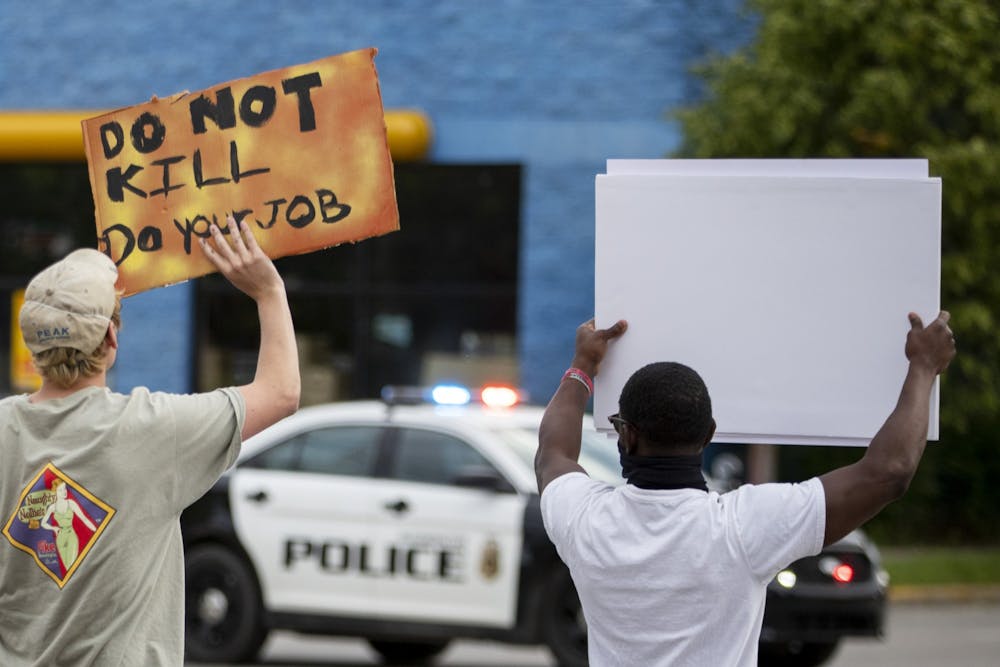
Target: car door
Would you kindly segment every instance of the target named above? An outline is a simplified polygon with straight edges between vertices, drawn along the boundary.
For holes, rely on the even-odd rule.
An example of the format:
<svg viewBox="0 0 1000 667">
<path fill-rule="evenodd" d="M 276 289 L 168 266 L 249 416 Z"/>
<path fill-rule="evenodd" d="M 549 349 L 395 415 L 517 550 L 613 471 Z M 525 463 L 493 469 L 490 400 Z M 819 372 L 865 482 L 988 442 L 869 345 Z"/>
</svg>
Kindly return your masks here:
<svg viewBox="0 0 1000 667">
<path fill-rule="evenodd" d="M 263 597 L 268 610 L 339 615 L 363 613 L 375 593 L 372 579 L 364 575 L 362 562 L 374 528 L 382 517 L 371 484 L 384 431 L 380 426 L 346 425 L 321 427 L 298 434 L 243 463 L 231 474 L 230 497 L 236 529 L 260 576 Z"/>
<path fill-rule="evenodd" d="M 381 485 L 379 504 L 388 509 L 382 523 L 397 556 L 398 567 L 392 576 L 377 579 L 375 586 L 379 607 L 385 617 L 453 624 L 511 628 L 515 624 L 517 588 L 522 544 L 522 526 L 526 498 L 516 493 L 488 459 L 468 442 L 452 434 L 426 428 L 396 428 L 392 432 L 386 484 Z M 500 481 L 499 488 L 486 488 L 491 477 Z M 461 477 L 481 488 L 461 486 Z"/>
</svg>

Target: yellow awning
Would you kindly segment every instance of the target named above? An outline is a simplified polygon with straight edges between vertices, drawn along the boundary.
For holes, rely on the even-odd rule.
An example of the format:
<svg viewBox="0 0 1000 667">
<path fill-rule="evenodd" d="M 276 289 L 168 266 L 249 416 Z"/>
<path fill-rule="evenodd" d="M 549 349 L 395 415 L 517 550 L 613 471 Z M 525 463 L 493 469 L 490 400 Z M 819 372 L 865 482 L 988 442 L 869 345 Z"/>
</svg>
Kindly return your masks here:
<svg viewBox="0 0 1000 667">
<path fill-rule="evenodd" d="M 27 110 L 0 112 L 0 161 L 17 162 L 81 161 L 85 159 L 81 126 L 81 120 L 107 113 L 101 110 L 54 110 L 36 111 Z M 433 134 L 431 122 L 422 111 L 412 109 L 386 110 L 385 117 L 389 147 L 393 160 L 397 162 L 417 161 L 425 158 L 430 150 Z"/>
</svg>

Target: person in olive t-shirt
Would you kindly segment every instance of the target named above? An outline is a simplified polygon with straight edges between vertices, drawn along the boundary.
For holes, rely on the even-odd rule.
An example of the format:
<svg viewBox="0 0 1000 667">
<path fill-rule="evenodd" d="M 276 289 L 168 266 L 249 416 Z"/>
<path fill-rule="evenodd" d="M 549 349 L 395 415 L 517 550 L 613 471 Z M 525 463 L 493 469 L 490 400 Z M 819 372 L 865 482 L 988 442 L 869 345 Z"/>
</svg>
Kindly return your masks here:
<svg viewBox="0 0 1000 667">
<path fill-rule="evenodd" d="M 183 665 L 184 568 L 179 518 L 185 507 L 203 495 L 237 457 L 242 440 L 297 410 L 300 385 L 294 332 L 283 281 L 246 226 L 231 219 L 226 237 L 213 225 L 211 240 L 202 240 L 202 251 L 225 277 L 257 303 L 261 332 L 257 372 L 251 384 L 192 395 L 172 395 L 139 388 L 124 396 L 107 389 L 107 373 L 116 360 L 121 304 L 116 288 L 117 268 L 107 256 L 93 249 L 78 250 L 36 275 L 28 286 L 19 319 L 23 336 L 43 380 L 39 391 L 0 400 L 0 523 L 5 540 L 0 538 L 0 665 L 7 667 L 65 665 L 111 667 Z"/>
</svg>

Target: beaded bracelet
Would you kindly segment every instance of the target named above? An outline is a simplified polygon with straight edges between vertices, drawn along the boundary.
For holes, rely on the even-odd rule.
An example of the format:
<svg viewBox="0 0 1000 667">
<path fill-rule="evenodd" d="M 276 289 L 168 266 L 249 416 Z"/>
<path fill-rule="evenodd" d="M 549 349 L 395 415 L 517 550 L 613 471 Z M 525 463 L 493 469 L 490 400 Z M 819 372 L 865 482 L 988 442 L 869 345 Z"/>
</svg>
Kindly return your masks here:
<svg viewBox="0 0 1000 667">
<path fill-rule="evenodd" d="M 577 368 L 570 368 L 564 373 L 563 380 L 571 378 L 580 382 L 587 388 L 589 394 L 593 395 L 593 381 L 585 372 Z"/>
</svg>

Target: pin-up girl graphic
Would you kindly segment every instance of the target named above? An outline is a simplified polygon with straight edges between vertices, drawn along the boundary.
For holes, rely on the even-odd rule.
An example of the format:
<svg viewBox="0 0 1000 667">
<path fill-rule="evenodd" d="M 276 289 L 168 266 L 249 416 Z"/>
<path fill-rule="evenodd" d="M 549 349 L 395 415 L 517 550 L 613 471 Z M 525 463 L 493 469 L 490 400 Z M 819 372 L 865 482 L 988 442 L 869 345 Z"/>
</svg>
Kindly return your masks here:
<svg viewBox="0 0 1000 667">
<path fill-rule="evenodd" d="M 41 522 L 41 526 L 53 531 L 55 535 L 55 544 L 65 569 L 69 570 L 79 555 L 79 538 L 73 526 L 73 520 L 74 516 L 91 530 L 95 531 L 96 527 L 84 513 L 77 502 L 69 498 L 66 483 L 61 479 L 57 478 L 52 481 L 51 489 L 56 495 L 56 500 L 49 505 Z M 49 519 L 54 520 L 55 524 L 51 523 Z"/>
</svg>

